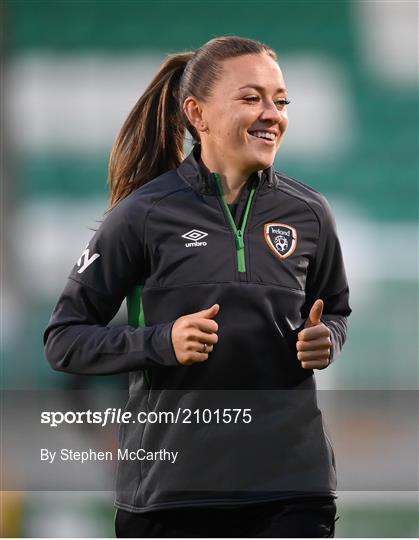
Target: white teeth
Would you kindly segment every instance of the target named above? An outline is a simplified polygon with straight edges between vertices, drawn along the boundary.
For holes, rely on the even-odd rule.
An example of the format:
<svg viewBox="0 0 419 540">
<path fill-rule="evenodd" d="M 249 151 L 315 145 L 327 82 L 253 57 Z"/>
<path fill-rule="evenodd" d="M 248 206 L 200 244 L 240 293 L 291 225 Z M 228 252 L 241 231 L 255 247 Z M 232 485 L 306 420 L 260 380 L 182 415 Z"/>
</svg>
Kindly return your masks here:
<svg viewBox="0 0 419 540">
<path fill-rule="evenodd" d="M 250 133 L 254 136 L 262 138 L 266 138 L 273 141 L 274 139 L 275 141 L 275 134 L 261 131 L 256 132 Z"/>
</svg>

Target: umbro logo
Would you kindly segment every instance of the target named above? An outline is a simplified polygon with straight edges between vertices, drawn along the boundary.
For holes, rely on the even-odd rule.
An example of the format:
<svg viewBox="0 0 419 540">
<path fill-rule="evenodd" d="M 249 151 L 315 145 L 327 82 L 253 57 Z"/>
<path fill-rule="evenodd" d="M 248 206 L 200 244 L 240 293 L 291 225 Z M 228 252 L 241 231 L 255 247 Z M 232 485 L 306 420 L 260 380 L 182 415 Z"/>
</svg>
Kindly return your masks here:
<svg viewBox="0 0 419 540">
<path fill-rule="evenodd" d="M 182 237 L 188 240 L 198 241 L 207 236 L 209 234 L 195 229 L 192 230 L 182 235 Z"/>
<path fill-rule="evenodd" d="M 191 240 L 191 242 L 185 243 L 185 247 L 193 247 L 206 246 L 207 242 L 203 242 L 199 241 L 201 240 L 207 236 L 208 236 L 208 233 L 195 229 L 192 230 L 182 235 L 181 236 L 187 240 Z"/>
</svg>

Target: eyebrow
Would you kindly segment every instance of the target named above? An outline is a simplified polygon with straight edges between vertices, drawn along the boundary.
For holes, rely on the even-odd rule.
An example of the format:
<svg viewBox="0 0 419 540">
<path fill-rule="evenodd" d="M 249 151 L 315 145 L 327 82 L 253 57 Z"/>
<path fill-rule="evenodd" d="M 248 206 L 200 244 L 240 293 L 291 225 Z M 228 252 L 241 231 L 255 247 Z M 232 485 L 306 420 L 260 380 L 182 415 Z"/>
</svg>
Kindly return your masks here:
<svg viewBox="0 0 419 540">
<path fill-rule="evenodd" d="M 253 88 L 259 91 L 263 92 L 264 90 L 264 88 L 258 85 L 254 84 L 247 84 L 239 88 L 239 90 L 245 88 Z M 287 92 L 287 89 L 285 88 L 278 88 L 275 93 L 283 92 Z"/>
</svg>

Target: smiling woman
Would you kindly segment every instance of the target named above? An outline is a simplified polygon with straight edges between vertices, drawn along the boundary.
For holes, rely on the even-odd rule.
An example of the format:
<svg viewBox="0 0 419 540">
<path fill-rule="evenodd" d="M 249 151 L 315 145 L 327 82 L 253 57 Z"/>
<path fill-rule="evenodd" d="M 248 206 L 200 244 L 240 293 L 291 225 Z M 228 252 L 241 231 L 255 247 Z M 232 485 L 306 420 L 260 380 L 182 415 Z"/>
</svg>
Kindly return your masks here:
<svg viewBox="0 0 419 540">
<path fill-rule="evenodd" d="M 248 54 L 223 60 L 220 65 L 221 74 L 207 98 L 199 100 L 193 96 L 188 96 L 184 102 L 183 107 L 187 117 L 198 133 L 202 146 L 201 158 L 210 170 L 217 171 L 221 176 L 227 201 L 231 203 L 235 201 L 251 173 L 258 170 L 263 170 L 272 165 L 288 125 L 286 89 L 282 73 L 275 59 L 266 52 L 257 56 Z M 250 77 L 252 82 L 247 82 Z"/>
<path fill-rule="evenodd" d="M 173 411 L 189 420 L 166 424 L 133 422 L 122 426 L 120 434 L 121 453 L 175 451 L 176 462 L 121 461 L 118 469 L 116 535 L 139 537 L 241 536 L 294 537 L 333 536 L 336 490 L 334 455 L 316 400 L 313 369 L 325 369 L 339 354 L 346 338 L 346 320 L 351 311 L 342 255 L 331 209 L 325 198 L 313 188 L 274 170 L 273 163 L 288 125 L 287 107 L 289 100 L 283 76 L 274 51 L 260 42 L 235 36 L 213 38 L 196 51 L 170 55 L 126 119 L 112 149 L 109 166 L 111 197 L 109 213 L 73 268 L 44 335 L 46 356 L 53 368 L 64 372 L 103 375 L 130 371 L 130 397 L 125 409 L 135 415 Z M 128 325 L 107 327 L 126 297 L 128 310 Z M 187 158 L 183 154 L 185 129 L 193 136 L 194 146 Z"/>
</svg>

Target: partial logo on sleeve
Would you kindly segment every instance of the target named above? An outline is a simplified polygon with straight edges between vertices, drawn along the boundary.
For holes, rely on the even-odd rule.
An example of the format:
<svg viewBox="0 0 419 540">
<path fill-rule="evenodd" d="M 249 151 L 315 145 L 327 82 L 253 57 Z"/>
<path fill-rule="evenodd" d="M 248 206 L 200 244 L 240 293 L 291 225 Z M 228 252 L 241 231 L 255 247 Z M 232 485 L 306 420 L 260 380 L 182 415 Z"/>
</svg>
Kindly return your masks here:
<svg viewBox="0 0 419 540">
<path fill-rule="evenodd" d="M 80 268 L 76 272 L 80 274 L 84 272 L 94 261 L 100 257 L 100 253 L 94 253 L 90 255 L 89 249 L 87 244 L 86 248 L 78 259 L 77 264 Z"/>
<path fill-rule="evenodd" d="M 264 225 L 264 236 L 269 248 L 273 251 L 275 255 L 282 259 L 289 257 L 295 250 L 297 245 L 297 232 L 295 228 L 289 225 L 281 223 L 269 223 Z"/>
</svg>

